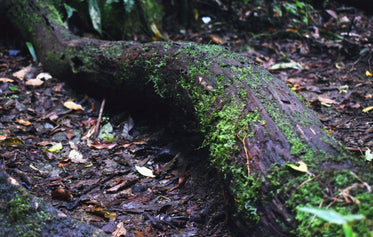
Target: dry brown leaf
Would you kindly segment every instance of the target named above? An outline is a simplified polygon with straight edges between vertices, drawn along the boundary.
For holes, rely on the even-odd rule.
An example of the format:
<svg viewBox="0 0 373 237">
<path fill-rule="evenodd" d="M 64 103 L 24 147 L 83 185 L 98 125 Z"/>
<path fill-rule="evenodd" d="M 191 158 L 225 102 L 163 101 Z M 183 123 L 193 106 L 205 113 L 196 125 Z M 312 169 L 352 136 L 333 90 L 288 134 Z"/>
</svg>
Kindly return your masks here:
<svg viewBox="0 0 373 237">
<path fill-rule="evenodd" d="M 21 147 L 25 146 L 25 144 L 20 138 L 16 137 L 8 137 L 0 141 L 0 146 L 9 147 L 21 148 Z"/>
<path fill-rule="evenodd" d="M 42 73 L 39 73 L 36 78 L 37 79 L 44 80 L 48 80 L 52 78 L 52 76 L 48 73 L 44 73 L 46 72 Z"/>
<path fill-rule="evenodd" d="M 61 160 L 58 165 L 58 167 L 62 167 L 70 164 L 71 162 L 71 160 L 69 159 L 64 159 L 66 160 Z"/>
<path fill-rule="evenodd" d="M 223 38 L 219 36 L 214 34 L 210 34 L 209 36 L 211 39 L 213 41 L 218 44 L 223 44 L 227 42 L 223 39 Z"/>
<path fill-rule="evenodd" d="M 74 142 L 70 141 L 68 142 L 71 149 L 78 150 L 78 148 L 76 144 Z"/>
<path fill-rule="evenodd" d="M 74 110 L 83 110 L 84 112 L 84 108 L 80 105 L 75 103 L 76 102 L 71 101 L 67 101 L 63 104 L 66 108 Z"/>
<path fill-rule="evenodd" d="M 4 83 L 9 82 L 14 82 L 14 80 L 13 79 L 5 78 L 0 78 L 0 82 L 6 82 Z"/>
<path fill-rule="evenodd" d="M 53 87 L 53 91 L 57 92 L 61 92 L 62 90 L 62 88 L 64 84 L 62 83 L 61 83 L 57 84 L 57 85 Z"/>
<path fill-rule="evenodd" d="M 18 119 L 17 122 L 18 123 L 22 125 L 27 126 L 32 125 L 32 123 L 28 121 L 26 121 L 22 119 Z"/>
<path fill-rule="evenodd" d="M 52 145 L 56 144 L 56 142 L 48 141 L 42 141 L 36 144 L 39 144 L 37 145 L 44 146 Z"/>
<path fill-rule="evenodd" d="M 88 160 L 83 158 L 83 156 L 79 151 L 72 149 L 69 154 L 68 157 L 70 158 L 71 162 L 76 163 L 87 163 L 88 161 Z"/>
<path fill-rule="evenodd" d="M 147 144 L 147 143 L 143 141 L 141 142 L 135 142 L 124 144 L 119 146 L 118 148 L 126 148 L 132 145 L 142 145 Z"/>
<path fill-rule="evenodd" d="M 44 82 L 44 81 L 38 78 L 34 78 L 36 79 L 30 79 L 25 82 L 26 85 L 29 86 L 35 86 L 33 87 L 41 86 Z"/>
<path fill-rule="evenodd" d="M 326 98 L 320 97 L 319 95 L 318 99 L 321 103 L 330 104 L 338 104 L 338 102 L 334 100 Z"/>
<path fill-rule="evenodd" d="M 117 144 L 112 144 L 106 143 L 108 144 L 88 144 L 89 147 L 92 147 L 96 149 L 110 149 L 114 148 Z"/>
<path fill-rule="evenodd" d="M 112 234 L 112 237 L 120 237 L 125 236 L 127 232 L 125 228 L 124 229 L 124 225 L 123 222 L 119 222 L 121 223 L 118 223 L 117 228 Z"/>
<path fill-rule="evenodd" d="M 51 195 L 52 197 L 53 198 L 67 200 L 74 197 L 73 196 L 68 190 L 67 190 L 63 188 L 59 188 L 55 190 L 54 190 Z"/>
<path fill-rule="evenodd" d="M 32 73 L 33 67 L 34 66 L 30 65 L 26 67 L 25 67 L 18 71 L 12 74 L 15 77 L 21 80 L 23 80 L 26 74 L 30 73 L 31 71 Z"/>
</svg>

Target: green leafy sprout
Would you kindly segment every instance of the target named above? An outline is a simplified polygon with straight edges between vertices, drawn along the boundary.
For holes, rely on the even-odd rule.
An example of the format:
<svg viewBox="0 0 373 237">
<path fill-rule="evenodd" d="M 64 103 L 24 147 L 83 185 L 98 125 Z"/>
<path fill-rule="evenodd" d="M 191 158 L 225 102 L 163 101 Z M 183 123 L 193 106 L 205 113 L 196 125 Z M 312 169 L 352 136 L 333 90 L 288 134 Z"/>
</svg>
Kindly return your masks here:
<svg viewBox="0 0 373 237">
<path fill-rule="evenodd" d="M 311 207 L 299 207 L 298 210 L 309 213 L 313 214 L 318 217 L 328 222 L 333 224 L 342 225 L 345 236 L 346 237 L 351 237 L 355 236 L 355 235 L 352 228 L 352 222 L 354 221 L 361 220 L 365 219 L 365 216 L 360 214 L 354 215 L 355 214 L 342 215 L 339 213 L 333 210 Z"/>
</svg>

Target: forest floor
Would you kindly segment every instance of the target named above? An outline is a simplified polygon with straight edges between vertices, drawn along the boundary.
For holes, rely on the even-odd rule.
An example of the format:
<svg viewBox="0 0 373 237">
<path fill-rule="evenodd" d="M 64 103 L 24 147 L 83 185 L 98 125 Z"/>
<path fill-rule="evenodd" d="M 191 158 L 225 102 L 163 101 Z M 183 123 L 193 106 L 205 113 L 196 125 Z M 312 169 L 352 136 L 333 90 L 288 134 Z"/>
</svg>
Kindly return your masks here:
<svg viewBox="0 0 373 237">
<path fill-rule="evenodd" d="M 229 236 L 232 232 L 229 211 L 219 177 L 215 169 L 209 165 L 207 152 L 198 148 L 198 140 L 188 131 L 184 134 L 172 132 L 169 127 L 153 123 L 124 111 L 108 113 L 109 108 L 104 107 L 99 134 L 94 134 L 102 102 L 76 92 L 63 82 L 63 78 L 52 78 L 25 53 L 18 54 L 13 48 L 0 46 L 0 167 L 14 177 L 27 189 L 36 196 L 42 197 L 63 212 L 84 222 L 90 223 L 113 235 L 126 232 L 126 236 Z M 206 43 L 214 43 L 228 46 L 252 58 L 286 83 L 313 109 L 317 112 L 326 129 L 355 155 L 365 159 L 373 147 L 373 82 L 372 72 L 373 17 L 353 8 L 337 9 L 322 13 L 330 16 L 320 20 L 319 24 L 324 27 L 302 32 L 289 28 L 270 28 L 250 36 L 223 24 L 204 24 L 198 33 L 187 35 L 169 35 L 170 38 Z M 332 38 L 331 34 L 342 36 Z M 69 236 L 67 232 L 60 236 Z"/>
</svg>

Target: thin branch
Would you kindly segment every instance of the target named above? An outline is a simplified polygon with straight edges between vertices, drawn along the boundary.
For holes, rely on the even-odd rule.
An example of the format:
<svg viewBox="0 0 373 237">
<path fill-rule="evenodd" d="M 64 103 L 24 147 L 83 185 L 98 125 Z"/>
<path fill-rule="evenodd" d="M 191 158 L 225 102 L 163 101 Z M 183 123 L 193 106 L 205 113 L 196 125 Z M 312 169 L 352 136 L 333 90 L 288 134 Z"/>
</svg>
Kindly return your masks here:
<svg viewBox="0 0 373 237">
<path fill-rule="evenodd" d="M 98 136 L 100 128 L 100 124 L 101 120 L 104 107 L 105 103 L 105 99 L 104 98 L 101 104 L 98 118 L 96 123 L 95 130 L 93 137 L 94 140 L 96 140 Z"/>
</svg>

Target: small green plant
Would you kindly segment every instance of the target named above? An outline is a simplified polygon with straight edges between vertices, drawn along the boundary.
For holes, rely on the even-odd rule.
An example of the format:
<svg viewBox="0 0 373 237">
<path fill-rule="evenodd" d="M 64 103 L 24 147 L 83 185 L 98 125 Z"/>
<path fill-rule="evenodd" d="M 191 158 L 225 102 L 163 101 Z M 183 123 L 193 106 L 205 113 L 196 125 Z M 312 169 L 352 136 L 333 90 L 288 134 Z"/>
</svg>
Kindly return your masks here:
<svg viewBox="0 0 373 237">
<path fill-rule="evenodd" d="M 310 17 L 310 12 L 312 12 L 313 8 L 311 4 L 307 3 L 307 1 L 296 0 L 294 1 L 274 1 L 272 5 L 273 10 L 277 16 L 282 17 L 285 15 L 287 15 L 291 17 L 293 22 L 297 24 L 302 22 L 308 25 Z"/>
<path fill-rule="evenodd" d="M 342 225 L 343 230 L 346 237 L 352 237 L 356 235 L 353 231 L 352 224 L 353 221 L 365 219 L 365 216 L 359 214 L 355 215 L 351 214 L 347 215 L 342 215 L 339 213 L 333 210 L 311 207 L 299 207 L 298 210 L 313 214 L 318 217 L 332 224 Z"/>
</svg>

